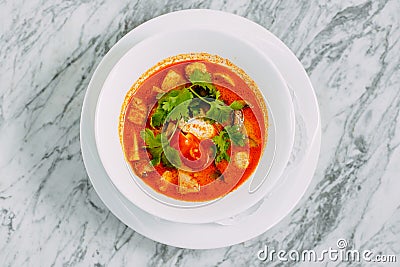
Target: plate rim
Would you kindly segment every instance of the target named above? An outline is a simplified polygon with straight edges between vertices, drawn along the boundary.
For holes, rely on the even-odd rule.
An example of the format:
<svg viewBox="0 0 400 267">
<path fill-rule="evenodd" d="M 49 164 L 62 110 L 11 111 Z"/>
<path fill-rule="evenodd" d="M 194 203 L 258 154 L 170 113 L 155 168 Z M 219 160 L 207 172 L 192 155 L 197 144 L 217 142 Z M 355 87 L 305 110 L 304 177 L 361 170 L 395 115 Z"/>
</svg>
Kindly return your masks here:
<svg viewBox="0 0 400 267">
<path fill-rule="evenodd" d="M 307 156 L 314 156 L 315 161 L 310 168 L 310 177 L 294 203 L 272 224 L 245 236 L 238 237 L 234 239 L 219 241 L 213 238 L 214 243 L 209 243 L 199 242 L 195 243 L 177 239 L 175 235 L 175 239 L 157 236 L 158 233 L 149 231 L 139 222 L 136 214 L 130 214 L 134 217 L 129 217 L 120 210 L 114 208 L 114 203 L 106 201 L 99 192 L 101 185 L 93 181 L 97 178 L 89 174 L 95 171 L 88 168 L 91 164 L 89 161 L 90 157 L 95 157 L 90 150 L 87 143 L 83 143 L 82 140 L 87 138 L 82 134 L 87 131 L 84 128 L 83 122 L 90 118 L 90 114 L 85 113 L 90 101 L 87 97 L 94 90 L 92 88 L 96 82 L 92 79 L 99 73 L 101 68 L 106 68 L 107 62 L 112 61 L 112 57 L 121 54 L 117 50 L 129 46 L 130 38 L 135 39 L 134 33 L 138 39 L 142 34 L 139 30 L 154 27 L 155 22 L 153 20 L 165 19 L 172 14 L 185 13 L 182 15 L 190 15 L 191 12 L 204 12 L 204 10 L 184 10 L 166 14 L 151 20 L 153 25 L 144 26 L 144 24 L 140 25 L 124 36 L 118 43 L 113 46 L 104 58 L 100 62 L 93 75 L 86 92 L 81 116 L 80 135 L 82 156 L 91 182 L 99 197 L 115 216 L 139 233 L 156 241 L 166 244 L 178 247 L 203 249 L 223 247 L 239 243 L 255 237 L 263 233 L 277 223 L 291 211 L 300 200 L 312 179 L 316 166 L 320 148 L 321 134 L 319 111 L 316 118 L 317 124 L 315 134 L 312 140 L 309 153 L 313 147 L 315 154 L 311 153 Z M 245 21 L 247 25 L 253 24 L 262 29 L 267 36 L 277 45 L 283 45 L 283 49 L 296 64 L 298 64 L 304 75 L 305 71 L 301 64 L 295 56 L 278 38 L 271 34 L 268 30 L 257 24 L 249 20 L 230 13 L 219 11 L 206 10 L 207 14 L 222 15 L 234 20 Z M 314 101 L 316 105 L 316 109 L 319 110 L 315 92 L 307 75 L 305 78 L 314 97 Z M 150 215 L 135 207 L 130 207 L 145 216 Z M 122 208 L 131 213 L 127 207 L 120 200 Z M 231 229 L 233 227 L 227 226 L 223 226 L 227 229 Z M 221 228 L 217 225 L 213 225 L 213 228 Z M 147 219 L 152 221 L 151 215 Z M 202 225 L 194 225 L 197 227 L 202 227 Z"/>
</svg>

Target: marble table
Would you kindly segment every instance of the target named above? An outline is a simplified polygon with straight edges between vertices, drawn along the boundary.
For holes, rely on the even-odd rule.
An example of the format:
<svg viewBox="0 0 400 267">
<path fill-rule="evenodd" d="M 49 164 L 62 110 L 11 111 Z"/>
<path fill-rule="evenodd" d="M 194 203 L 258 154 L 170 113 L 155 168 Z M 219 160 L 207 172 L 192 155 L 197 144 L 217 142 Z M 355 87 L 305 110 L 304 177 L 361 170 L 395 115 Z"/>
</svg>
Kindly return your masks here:
<svg viewBox="0 0 400 267">
<path fill-rule="evenodd" d="M 399 0 L 377 1 L 356 0 L 344 1 L 229 1 L 225 0 L 185 1 L 170 0 L 162 1 L 55 1 L 18 0 L 0 2 L 0 262 L 2 266 L 223 266 L 293 265 L 296 263 L 261 262 L 256 253 L 266 245 L 277 249 L 318 250 L 335 247 L 338 238 L 345 238 L 350 248 L 397 256 L 397 267 L 400 260 L 400 131 L 400 4 Z M 283 221 L 259 237 L 231 247 L 212 250 L 192 250 L 175 248 L 154 242 L 133 231 L 113 216 L 97 196 L 88 179 L 82 159 L 79 140 L 79 126 L 82 103 L 89 80 L 100 60 L 115 43 L 130 30 L 153 17 L 173 11 L 190 8 L 210 8 L 238 14 L 263 25 L 288 45 L 302 62 L 313 83 L 320 105 L 322 121 L 322 146 L 318 167 L 311 185 L 300 203 Z M 327 261 L 325 266 L 343 266 L 351 263 Z M 301 266 L 310 266 L 307 262 L 297 262 Z"/>
</svg>

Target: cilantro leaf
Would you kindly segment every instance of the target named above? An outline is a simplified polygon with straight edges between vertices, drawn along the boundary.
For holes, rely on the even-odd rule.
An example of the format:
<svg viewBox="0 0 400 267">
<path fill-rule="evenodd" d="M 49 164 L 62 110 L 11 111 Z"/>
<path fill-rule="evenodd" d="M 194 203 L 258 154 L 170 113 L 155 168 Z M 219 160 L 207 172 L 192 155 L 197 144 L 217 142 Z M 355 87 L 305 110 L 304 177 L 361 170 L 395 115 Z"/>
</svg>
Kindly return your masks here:
<svg viewBox="0 0 400 267">
<path fill-rule="evenodd" d="M 163 125 L 164 122 L 167 116 L 166 110 L 159 108 L 158 107 L 152 116 L 150 120 L 150 125 L 153 127 L 157 127 Z"/>
<path fill-rule="evenodd" d="M 196 68 L 190 76 L 189 79 L 192 84 L 195 85 L 199 86 L 204 89 L 207 93 L 206 97 L 210 97 L 215 99 L 219 99 L 220 93 L 217 89 L 212 83 L 212 81 L 211 74 L 207 72 L 203 72 Z"/>
<path fill-rule="evenodd" d="M 247 106 L 247 103 L 243 100 L 235 100 L 235 101 L 231 103 L 230 107 L 234 110 L 239 110 Z"/>
<path fill-rule="evenodd" d="M 160 161 L 162 154 L 162 147 L 159 147 L 155 148 L 148 148 L 148 150 L 152 156 L 152 160 L 150 161 L 153 166 L 157 166 L 160 162 Z"/>
<path fill-rule="evenodd" d="M 191 102 L 192 101 L 188 100 L 180 104 L 173 109 L 169 115 L 169 120 L 180 120 L 182 117 L 184 120 L 188 120 L 190 118 L 189 113 L 189 106 Z"/>
<path fill-rule="evenodd" d="M 176 97 L 179 93 L 179 90 L 175 89 L 176 90 L 171 90 L 166 93 L 162 94 L 159 99 L 158 102 L 159 104 L 165 101 L 169 101 L 167 100 L 172 97 Z"/>
<path fill-rule="evenodd" d="M 159 100 L 159 106 L 161 106 L 166 112 L 170 112 L 177 106 L 184 102 L 193 98 L 193 96 L 191 92 L 186 88 L 184 88 L 180 90 L 174 90 L 170 91 L 167 95 Z"/>
<path fill-rule="evenodd" d="M 227 152 L 230 147 L 232 143 L 238 146 L 244 146 L 246 137 L 245 136 L 240 130 L 239 126 L 235 125 L 233 126 L 227 126 L 216 136 L 212 138 L 212 140 L 216 146 L 217 151 L 216 152 L 215 162 L 218 163 L 223 160 L 226 159 L 224 160 L 230 161 L 230 157 Z"/>
<path fill-rule="evenodd" d="M 201 114 L 201 108 L 200 103 L 201 105 L 201 100 L 197 98 L 195 99 L 193 99 L 188 107 L 190 111 L 192 117 L 195 117 Z"/>
<path fill-rule="evenodd" d="M 161 157 L 161 161 L 164 166 L 168 168 L 172 168 L 174 167 L 173 164 L 170 163 L 167 158 L 165 154 L 163 153 Z"/>
<path fill-rule="evenodd" d="M 226 126 L 224 129 L 227 133 L 232 143 L 238 146 L 244 146 L 245 144 L 246 137 L 245 136 L 240 130 L 239 126 L 238 125 L 234 125 L 232 126 Z"/>
<path fill-rule="evenodd" d="M 148 151 L 152 156 L 151 164 L 154 166 L 158 165 L 160 163 L 161 155 L 163 151 L 163 149 L 161 143 L 161 133 L 156 136 L 154 134 L 150 129 L 146 128 L 146 129 L 141 131 L 140 134 L 144 141 L 145 141 L 146 147 Z"/>
<path fill-rule="evenodd" d="M 210 105 L 210 109 L 207 111 L 206 116 L 208 118 L 212 119 L 217 122 L 222 123 L 226 122 L 229 118 L 232 111 L 232 110 L 229 106 L 225 105 L 223 101 L 217 100 L 214 101 L 209 103 Z"/>
<path fill-rule="evenodd" d="M 161 142 L 161 136 L 157 135 L 156 137 L 153 132 L 153 131 L 149 130 L 151 129 L 146 128 L 146 129 L 141 131 L 140 134 L 140 135 L 145 142 L 147 146 L 151 147 L 155 147 L 159 145 Z"/>
<path fill-rule="evenodd" d="M 212 81 L 210 73 L 206 72 L 203 72 L 199 69 L 195 69 L 191 75 L 190 75 L 189 79 L 192 84 L 195 84 L 203 82 L 210 83 Z"/>
<path fill-rule="evenodd" d="M 153 166 L 157 166 L 162 161 L 166 167 L 175 167 L 181 164 L 178 151 L 171 147 L 167 139 L 163 133 L 161 133 L 155 136 L 153 132 L 148 128 L 147 128 L 139 133 L 145 142 L 147 150 L 151 155 L 152 157 L 151 161 L 150 161 Z M 165 154 L 168 153 L 168 160 Z M 172 162 L 168 161 L 169 158 Z"/>
<path fill-rule="evenodd" d="M 177 150 L 168 145 L 164 147 L 164 152 L 162 156 L 161 155 L 161 160 L 164 166 L 169 167 L 176 167 L 174 168 L 181 166 L 181 161 L 179 153 Z"/>
<path fill-rule="evenodd" d="M 175 107 L 184 102 L 193 98 L 193 96 L 191 92 L 187 88 L 183 88 L 176 97 L 175 102 Z"/>
<path fill-rule="evenodd" d="M 229 138 L 227 138 L 227 135 L 225 131 L 221 131 L 218 135 L 212 138 L 213 141 L 217 148 L 215 161 L 218 163 L 224 159 L 228 161 L 230 160 L 230 157 L 227 152 L 230 146 Z"/>
<path fill-rule="evenodd" d="M 184 88 L 179 90 L 172 90 L 162 96 L 158 101 L 158 105 L 154 113 L 151 118 L 150 123 L 151 127 L 158 127 L 163 125 L 169 113 L 179 106 L 183 103 L 183 107 L 179 108 L 176 114 L 172 119 L 178 119 L 179 115 L 183 116 L 186 118 L 190 115 L 183 110 L 184 107 L 189 105 L 189 103 L 185 104 L 184 102 L 190 102 L 193 97 L 193 95 L 188 88 Z"/>
</svg>

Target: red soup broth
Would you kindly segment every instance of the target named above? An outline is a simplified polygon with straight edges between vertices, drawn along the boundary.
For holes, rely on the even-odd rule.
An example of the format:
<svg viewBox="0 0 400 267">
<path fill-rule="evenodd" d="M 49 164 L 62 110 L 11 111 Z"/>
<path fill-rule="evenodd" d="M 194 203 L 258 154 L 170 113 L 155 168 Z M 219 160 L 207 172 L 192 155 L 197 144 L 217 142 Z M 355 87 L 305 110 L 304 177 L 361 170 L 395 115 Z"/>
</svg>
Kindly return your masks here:
<svg viewBox="0 0 400 267">
<path fill-rule="evenodd" d="M 127 95 L 121 114 L 120 129 L 121 144 L 127 161 L 134 172 L 140 179 L 155 191 L 172 198 L 185 201 L 200 202 L 216 199 L 223 196 L 236 189 L 246 181 L 256 169 L 263 152 L 267 136 L 267 115 L 264 101 L 254 83 L 243 71 L 233 65 L 222 64 L 203 59 L 197 59 L 159 65 L 143 76 L 130 91 Z M 230 161 L 224 160 L 217 163 L 213 161 L 200 171 L 186 172 L 197 186 L 196 192 L 186 192 L 180 188 L 178 169 L 165 166 L 162 162 L 154 167 L 150 162 L 152 156 L 145 147 L 147 145 L 139 133 L 146 128 L 152 129 L 156 135 L 160 130 L 151 127 L 150 119 L 158 105 L 158 100 L 165 77 L 171 69 L 181 77 L 181 84 L 171 89 L 187 86 L 190 82 L 185 73 L 186 66 L 196 62 L 205 66 L 212 79 L 212 83 L 220 93 L 219 99 L 229 106 L 233 101 L 243 100 L 249 105 L 241 110 L 243 117 L 243 125 L 247 138 L 244 146 L 237 146 L 231 143 L 228 153 L 230 157 Z M 247 157 L 244 166 L 236 165 L 236 155 L 240 152 Z M 214 127 L 217 134 L 223 127 L 215 122 Z M 128 118 L 130 114 L 134 114 L 133 122 Z M 131 150 L 137 148 L 134 154 Z"/>
</svg>

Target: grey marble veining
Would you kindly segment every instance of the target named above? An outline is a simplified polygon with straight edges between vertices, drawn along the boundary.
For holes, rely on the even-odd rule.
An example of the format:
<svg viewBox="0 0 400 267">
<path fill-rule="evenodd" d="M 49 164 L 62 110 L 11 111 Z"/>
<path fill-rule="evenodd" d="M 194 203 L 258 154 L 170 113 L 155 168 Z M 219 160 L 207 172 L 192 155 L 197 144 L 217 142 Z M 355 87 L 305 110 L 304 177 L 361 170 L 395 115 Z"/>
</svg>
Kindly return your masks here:
<svg viewBox="0 0 400 267">
<path fill-rule="evenodd" d="M 395 254 L 400 262 L 400 125 L 399 121 L 400 101 L 400 2 L 396 0 L 382 1 L 224 1 L 220 0 L 208 1 L 18 1 L 0 1 L 0 261 L 3 266 L 239 266 L 263 266 L 267 264 L 258 260 L 256 254 L 265 244 L 281 249 L 313 249 L 320 250 L 335 246 L 338 238 L 345 238 L 351 248 L 368 249 L 385 254 Z M 231 247 L 205 251 L 180 249 L 156 243 L 134 232 L 113 216 L 99 199 L 89 181 L 81 157 L 79 139 L 79 126 L 82 103 L 89 80 L 100 60 L 119 39 L 136 26 L 158 15 L 187 8 L 208 8 L 226 11 L 246 17 L 264 26 L 286 43 L 300 59 L 311 78 L 320 104 L 323 134 L 320 160 L 312 184 L 300 203 L 283 221 L 258 238 Z M 326 266 L 344 266 L 350 263 L 330 262 Z M 285 264 L 273 261 L 272 266 Z M 297 263 L 308 267 L 310 263 Z"/>
</svg>

